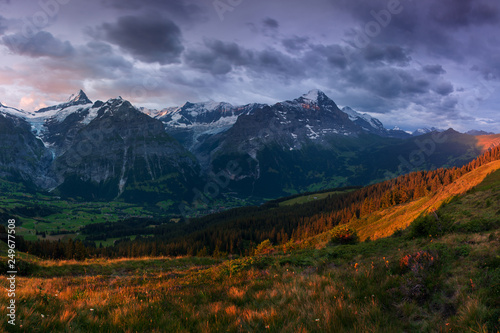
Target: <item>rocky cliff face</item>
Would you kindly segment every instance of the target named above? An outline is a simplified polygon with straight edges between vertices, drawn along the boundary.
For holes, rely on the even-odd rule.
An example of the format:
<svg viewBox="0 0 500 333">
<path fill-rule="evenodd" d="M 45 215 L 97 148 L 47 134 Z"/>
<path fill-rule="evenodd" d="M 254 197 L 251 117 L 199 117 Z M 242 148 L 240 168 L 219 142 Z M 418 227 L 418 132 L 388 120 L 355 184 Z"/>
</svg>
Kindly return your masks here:
<svg viewBox="0 0 500 333">
<path fill-rule="evenodd" d="M 33 185 L 40 188 L 49 188 L 53 187 L 57 184 L 49 171 L 53 158 L 51 153 L 47 150 L 43 143 L 32 133 L 30 124 L 23 119 L 3 112 L 0 107 L 0 178 L 23 182 L 29 185 Z"/>
<path fill-rule="evenodd" d="M 140 112 L 128 102 L 121 99 L 114 99 L 103 104 L 97 111 L 97 116 L 86 126 L 79 130 L 72 139 L 67 149 L 55 162 L 54 169 L 61 184 L 57 190 L 64 194 L 89 198 L 111 199 L 119 197 L 134 201 L 166 200 L 170 198 L 183 198 L 199 180 L 199 168 L 194 157 L 175 140 L 165 132 L 162 123 Z"/>
</svg>

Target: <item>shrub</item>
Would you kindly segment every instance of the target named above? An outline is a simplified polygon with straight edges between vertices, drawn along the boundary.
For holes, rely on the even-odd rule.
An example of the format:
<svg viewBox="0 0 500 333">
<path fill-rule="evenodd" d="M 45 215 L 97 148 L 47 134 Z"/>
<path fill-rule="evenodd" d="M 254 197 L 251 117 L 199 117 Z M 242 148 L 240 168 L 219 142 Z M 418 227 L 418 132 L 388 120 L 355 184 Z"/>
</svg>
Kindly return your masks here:
<svg viewBox="0 0 500 333">
<path fill-rule="evenodd" d="M 399 266 L 401 274 L 409 273 L 405 279 L 405 283 L 401 286 L 401 290 L 403 297 L 406 301 L 411 301 L 413 300 L 421 303 L 427 300 L 432 293 L 431 290 L 434 289 L 431 282 L 433 274 L 430 271 L 434 271 L 434 267 L 437 261 L 437 253 L 429 251 L 423 250 L 415 253 L 406 255 L 401 258 L 399 262 Z"/>
<path fill-rule="evenodd" d="M 356 231 L 344 225 L 339 225 L 332 229 L 330 232 L 331 239 L 330 240 L 330 244 L 355 244 L 359 242 L 359 238 Z"/>
<path fill-rule="evenodd" d="M 428 269 L 434 265 L 437 259 L 437 255 L 432 253 L 429 251 L 419 251 L 415 253 L 403 256 L 400 260 L 400 268 L 402 273 L 410 271 L 417 274 Z"/>
<path fill-rule="evenodd" d="M 265 240 L 258 245 L 255 250 L 255 255 L 263 255 L 272 253 L 274 250 L 273 246 L 269 239 Z"/>
<path fill-rule="evenodd" d="M 452 223 L 448 221 L 441 217 L 437 214 L 432 214 L 418 217 L 410 226 L 410 237 L 427 237 L 431 236 L 434 237 L 438 237 L 443 235 L 452 229 Z"/>
<path fill-rule="evenodd" d="M 498 226 L 498 222 L 494 223 L 496 222 L 489 221 L 483 218 L 477 218 L 473 219 L 469 222 L 456 226 L 456 231 L 468 233 L 473 233 L 487 231 L 491 230 L 497 227 Z"/>
<path fill-rule="evenodd" d="M 470 254 L 471 248 L 468 244 L 464 244 L 462 245 L 461 245 L 455 249 L 455 255 L 458 257 L 466 257 Z"/>
</svg>

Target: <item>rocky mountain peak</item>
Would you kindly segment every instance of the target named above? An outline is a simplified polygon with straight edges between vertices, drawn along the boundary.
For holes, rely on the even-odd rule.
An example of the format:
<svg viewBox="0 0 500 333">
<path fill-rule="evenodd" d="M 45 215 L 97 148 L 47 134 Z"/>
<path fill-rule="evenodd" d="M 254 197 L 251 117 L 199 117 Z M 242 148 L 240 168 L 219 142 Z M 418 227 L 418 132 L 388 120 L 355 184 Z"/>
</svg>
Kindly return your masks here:
<svg viewBox="0 0 500 333">
<path fill-rule="evenodd" d="M 317 89 L 312 89 L 314 90 L 311 90 L 307 93 L 303 95 L 299 98 L 296 100 L 302 103 L 311 104 L 321 104 L 327 101 L 330 102 L 331 100 L 325 93 Z"/>
<path fill-rule="evenodd" d="M 64 103 L 44 108 L 41 109 L 37 111 L 34 112 L 37 114 L 46 113 L 50 111 L 53 111 L 58 112 L 71 107 L 76 107 L 89 104 L 92 104 L 92 102 L 81 89 L 78 94 L 74 95 L 71 95 L 68 101 Z"/>
<path fill-rule="evenodd" d="M 72 105 L 76 105 L 89 104 L 93 102 L 87 97 L 87 96 L 83 90 L 80 90 L 77 95 L 72 95 L 69 100 L 69 104 L 70 102 Z"/>
</svg>

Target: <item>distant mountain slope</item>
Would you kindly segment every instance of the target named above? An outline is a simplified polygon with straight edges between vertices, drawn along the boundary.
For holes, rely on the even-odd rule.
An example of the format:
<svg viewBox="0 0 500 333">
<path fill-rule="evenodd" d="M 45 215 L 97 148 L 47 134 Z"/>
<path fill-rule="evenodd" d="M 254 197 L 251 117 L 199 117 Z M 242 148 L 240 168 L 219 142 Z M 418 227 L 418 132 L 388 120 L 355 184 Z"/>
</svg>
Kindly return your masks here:
<svg viewBox="0 0 500 333">
<path fill-rule="evenodd" d="M 22 182 L 34 187 L 49 188 L 55 186 L 55 181 L 49 174 L 49 169 L 52 162 L 52 155 L 47 151 L 42 142 L 32 133 L 30 124 L 23 119 L 8 113 L 0 112 L 0 178 Z"/>
<path fill-rule="evenodd" d="M 478 141 L 477 145 L 484 151 L 489 150 L 487 149 L 493 148 L 500 145 L 500 134 L 493 134 L 489 135 L 484 135 L 476 136 L 477 141 Z"/>
<path fill-rule="evenodd" d="M 88 200 L 95 199 L 113 199 L 119 196 L 129 201 L 138 202 L 155 202 L 172 199 L 178 200 L 184 198 L 191 189 L 200 182 L 198 165 L 194 157 L 164 131 L 162 123 L 138 111 L 127 100 L 115 99 L 102 104 L 97 111 L 97 116 L 87 125 L 77 132 L 65 152 L 56 161 L 54 167 L 61 183 L 57 191 L 65 196 L 79 196 Z"/>
</svg>

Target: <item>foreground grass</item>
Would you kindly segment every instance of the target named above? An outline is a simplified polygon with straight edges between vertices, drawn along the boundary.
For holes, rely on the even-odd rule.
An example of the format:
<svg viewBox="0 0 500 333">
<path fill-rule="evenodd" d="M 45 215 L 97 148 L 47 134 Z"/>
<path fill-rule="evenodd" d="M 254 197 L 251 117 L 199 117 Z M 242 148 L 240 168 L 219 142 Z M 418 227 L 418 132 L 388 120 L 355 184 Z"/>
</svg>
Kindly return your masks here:
<svg viewBox="0 0 500 333">
<path fill-rule="evenodd" d="M 498 231 L 487 233 L 451 234 L 438 239 L 410 239 L 404 235 L 356 245 L 330 246 L 320 249 L 301 250 L 290 254 L 277 254 L 218 261 L 210 258 L 148 258 L 138 259 L 70 261 L 38 261 L 32 263 L 29 276 L 17 278 L 17 327 L 9 327 L 3 315 L 0 322 L 5 330 L 24 332 L 192 332 L 237 331 L 306 332 L 325 331 L 338 332 L 465 331 L 496 332 L 499 328 L 500 238 Z M 424 261 L 405 264 L 408 257 L 416 259 L 418 253 L 426 253 Z M 2 292 L 0 310 L 6 314 L 7 295 Z M 2 287 L 8 286 L 2 278 Z"/>
</svg>

